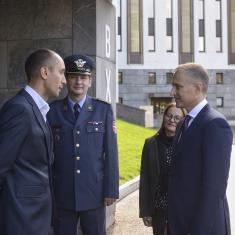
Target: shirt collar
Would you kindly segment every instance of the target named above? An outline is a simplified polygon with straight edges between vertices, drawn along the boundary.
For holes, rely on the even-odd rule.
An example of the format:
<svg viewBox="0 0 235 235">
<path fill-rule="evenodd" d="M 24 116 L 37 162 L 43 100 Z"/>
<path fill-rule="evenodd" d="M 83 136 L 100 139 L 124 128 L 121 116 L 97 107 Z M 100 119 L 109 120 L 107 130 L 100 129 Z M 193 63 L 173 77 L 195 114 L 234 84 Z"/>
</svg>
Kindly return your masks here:
<svg viewBox="0 0 235 235">
<path fill-rule="evenodd" d="M 46 121 L 46 115 L 50 108 L 48 104 L 34 89 L 28 85 L 26 85 L 25 90 L 33 99 L 40 111 L 45 121 Z"/>
<path fill-rule="evenodd" d="M 73 108 L 75 104 L 76 103 L 78 102 L 73 101 L 68 95 L 68 99 L 69 105 L 73 111 Z M 83 106 L 85 102 L 86 98 L 86 96 L 84 96 L 78 103 L 81 109 L 82 109 Z"/>
<path fill-rule="evenodd" d="M 208 102 L 205 98 L 201 101 L 201 102 L 194 107 L 188 114 L 190 116 L 194 119 L 204 107 Z"/>
</svg>

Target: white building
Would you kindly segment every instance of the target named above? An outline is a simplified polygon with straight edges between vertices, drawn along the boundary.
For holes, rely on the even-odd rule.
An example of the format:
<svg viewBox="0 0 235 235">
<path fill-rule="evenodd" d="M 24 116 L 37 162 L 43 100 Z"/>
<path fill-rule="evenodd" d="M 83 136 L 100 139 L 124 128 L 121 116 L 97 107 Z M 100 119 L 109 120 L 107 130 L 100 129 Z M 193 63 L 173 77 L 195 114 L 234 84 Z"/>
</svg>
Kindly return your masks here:
<svg viewBox="0 0 235 235">
<path fill-rule="evenodd" d="M 235 0 L 122 0 L 117 0 L 117 6 L 118 28 L 117 37 L 119 84 L 119 102 L 128 105 L 138 107 L 142 105 L 153 105 L 155 116 L 162 112 L 166 104 L 172 100 L 170 96 L 172 73 L 179 63 L 192 62 L 201 64 L 209 70 L 210 82 L 208 96 L 208 102 L 229 118 L 235 118 Z"/>
</svg>

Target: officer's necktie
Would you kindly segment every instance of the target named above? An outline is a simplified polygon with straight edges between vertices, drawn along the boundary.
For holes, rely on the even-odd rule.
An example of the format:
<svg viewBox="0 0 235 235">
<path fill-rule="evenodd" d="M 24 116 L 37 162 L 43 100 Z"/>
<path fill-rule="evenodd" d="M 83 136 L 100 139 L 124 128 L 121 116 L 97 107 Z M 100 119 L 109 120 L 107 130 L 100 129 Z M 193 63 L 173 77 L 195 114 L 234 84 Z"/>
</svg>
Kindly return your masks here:
<svg viewBox="0 0 235 235">
<path fill-rule="evenodd" d="M 73 108 L 74 110 L 75 119 L 77 119 L 79 115 L 80 111 L 80 105 L 77 103 L 75 103 Z"/>
<path fill-rule="evenodd" d="M 186 132 L 188 128 L 190 120 L 191 120 L 191 116 L 190 115 L 186 115 L 183 122 L 181 130 L 182 130 L 181 133 L 181 139 L 182 137 Z"/>
</svg>

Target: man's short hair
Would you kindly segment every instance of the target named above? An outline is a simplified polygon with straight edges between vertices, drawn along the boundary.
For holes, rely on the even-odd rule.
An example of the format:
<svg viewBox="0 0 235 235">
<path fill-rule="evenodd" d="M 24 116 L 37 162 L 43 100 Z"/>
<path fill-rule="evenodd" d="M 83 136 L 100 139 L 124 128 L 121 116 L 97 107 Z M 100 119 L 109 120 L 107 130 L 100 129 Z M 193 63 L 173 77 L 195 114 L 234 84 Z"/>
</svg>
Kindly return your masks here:
<svg viewBox="0 0 235 235">
<path fill-rule="evenodd" d="M 175 69 L 174 76 L 178 73 L 183 73 L 187 75 L 191 78 L 195 80 L 198 80 L 202 82 L 203 86 L 203 92 L 206 93 L 208 88 L 209 81 L 209 77 L 207 72 L 205 68 L 201 65 L 194 63 L 185 63 L 180 65 Z"/>
<path fill-rule="evenodd" d="M 25 70 L 28 82 L 34 77 L 37 75 L 41 67 L 45 66 L 50 67 L 50 63 L 49 61 L 56 53 L 53 51 L 49 49 L 40 49 L 38 50 L 37 50 L 28 56 L 28 57 L 25 62 Z"/>
</svg>

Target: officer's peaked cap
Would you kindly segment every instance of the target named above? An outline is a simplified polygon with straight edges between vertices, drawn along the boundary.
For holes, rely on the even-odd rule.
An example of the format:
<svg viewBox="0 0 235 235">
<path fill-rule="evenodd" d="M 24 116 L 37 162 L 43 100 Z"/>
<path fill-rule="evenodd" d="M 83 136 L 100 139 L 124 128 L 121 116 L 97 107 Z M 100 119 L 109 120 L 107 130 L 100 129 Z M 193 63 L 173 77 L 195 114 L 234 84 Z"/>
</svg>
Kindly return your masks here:
<svg viewBox="0 0 235 235">
<path fill-rule="evenodd" d="M 93 60 L 89 57 L 85 55 L 77 54 L 69 56 L 64 59 L 65 64 L 66 74 L 78 74 L 87 75 L 91 75 L 91 71 L 93 70 L 94 64 Z"/>
</svg>

